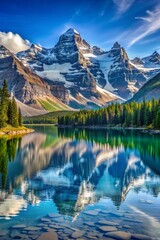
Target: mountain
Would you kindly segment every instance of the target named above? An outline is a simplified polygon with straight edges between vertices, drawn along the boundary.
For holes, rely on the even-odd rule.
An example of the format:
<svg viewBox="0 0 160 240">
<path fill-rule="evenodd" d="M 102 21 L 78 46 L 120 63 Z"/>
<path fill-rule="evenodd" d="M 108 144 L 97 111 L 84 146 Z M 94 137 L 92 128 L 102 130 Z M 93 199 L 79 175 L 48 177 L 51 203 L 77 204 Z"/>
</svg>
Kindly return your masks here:
<svg viewBox="0 0 160 240">
<path fill-rule="evenodd" d="M 53 48 L 49 49 L 45 49 L 39 46 L 33 45 L 27 50 L 23 52 L 18 53 L 18 58 L 33 71 L 38 75 L 44 79 L 50 85 L 54 95 L 70 106 L 76 108 L 94 108 L 106 105 L 106 103 L 114 100 L 118 100 L 122 101 L 122 99 L 116 95 L 98 85 L 95 78 L 90 70 L 90 67 L 92 64 L 90 60 L 91 57 L 97 57 L 92 53 L 102 54 L 104 51 L 97 47 L 91 47 L 80 35 L 75 29 L 70 28 L 70 29 L 60 36 L 58 43 Z M 58 92 L 54 90 L 57 86 L 62 89 L 66 93 L 61 96 L 60 97 Z"/>
<path fill-rule="evenodd" d="M 50 102 L 52 106 L 59 110 L 63 109 L 67 109 L 68 107 L 53 96 L 50 89 L 49 85 L 41 78 L 29 69 L 28 67 L 24 66 L 22 62 L 11 52 L 3 46 L 0 46 L 0 87 L 5 79 L 8 83 L 9 90 L 13 96 L 14 95 L 17 100 L 17 102 L 22 111 L 23 115 L 37 115 L 46 113 L 49 109 L 48 102 Z"/>
<path fill-rule="evenodd" d="M 123 49 L 117 41 L 109 51 L 105 51 L 97 46 L 91 47 L 87 41 L 83 39 L 77 30 L 70 28 L 60 36 L 58 43 L 52 49 L 46 49 L 37 45 L 32 45 L 28 50 L 18 53 L 17 56 L 22 62 L 38 75 L 44 79 L 50 86 L 53 95 L 70 106 L 76 108 L 94 108 L 98 106 L 103 106 L 108 102 L 115 100 L 129 99 L 142 87 L 151 76 L 153 76 L 160 71 L 160 63 L 159 65 L 160 58 L 157 52 L 150 56 L 142 59 L 136 57 L 134 60 L 130 60 L 124 48 Z"/>
<path fill-rule="evenodd" d="M 143 102 L 144 96 L 146 100 L 151 100 L 152 98 L 157 99 L 159 99 L 160 97 L 160 73 L 158 73 L 158 74 L 149 80 L 148 81 L 146 84 L 144 84 L 142 88 L 134 95 L 132 99 L 128 100 L 131 101 L 136 101 L 141 102 L 142 100 Z"/>
<path fill-rule="evenodd" d="M 160 66 L 160 54 L 156 51 L 151 55 L 147 57 L 143 58 L 142 57 L 143 66 L 148 67 L 159 68 Z"/>
<path fill-rule="evenodd" d="M 71 28 L 64 32 L 60 37 L 57 43 L 53 48 L 47 49 L 33 43 L 27 50 L 14 54 L 4 47 L 0 45 L 0 86 L 5 78 L 9 85 L 9 89 L 16 98 L 20 106 L 23 110 L 23 114 L 30 115 L 34 114 L 36 108 L 35 115 L 43 114 L 49 111 L 68 109 L 72 108 L 77 109 L 94 109 L 105 106 L 109 103 L 115 101 L 122 102 L 133 97 L 133 96 L 148 80 L 156 75 L 160 70 L 160 54 L 156 52 L 149 56 L 144 58 L 137 58 L 130 60 L 126 51 L 117 41 L 109 51 L 105 51 L 97 46 L 92 46 L 83 39 L 77 30 Z"/>
<path fill-rule="evenodd" d="M 111 91 L 126 99 L 130 98 L 146 81 L 146 77 L 143 72 L 142 72 L 137 68 L 133 65 L 132 65 L 124 48 L 120 46 L 120 44 L 116 42 L 110 50 L 111 51 L 104 52 L 96 57 L 97 58 L 91 59 L 92 62 L 91 71 L 96 79 L 99 85 L 101 85 L 103 88 Z"/>
</svg>

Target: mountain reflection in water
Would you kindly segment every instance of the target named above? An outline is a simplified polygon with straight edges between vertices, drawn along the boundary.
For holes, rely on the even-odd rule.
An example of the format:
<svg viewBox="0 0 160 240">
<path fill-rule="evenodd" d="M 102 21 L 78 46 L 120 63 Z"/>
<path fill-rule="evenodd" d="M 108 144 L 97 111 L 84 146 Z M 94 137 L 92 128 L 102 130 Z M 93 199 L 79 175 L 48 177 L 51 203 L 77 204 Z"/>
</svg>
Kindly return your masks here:
<svg viewBox="0 0 160 240">
<path fill-rule="evenodd" d="M 127 195 L 132 187 L 138 194 L 143 188 L 143 191 L 153 196 L 158 197 L 160 190 L 160 147 L 160 137 L 155 135 L 142 134 L 135 132 L 128 132 L 100 130 L 74 129 L 60 129 L 51 127 L 35 127 L 35 132 L 21 138 L 5 139 L 0 139 L 0 214 L 1 216 L 5 216 L 5 212 L 2 208 L 11 198 L 14 203 L 19 201 L 18 208 L 26 208 L 26 202 L 33 204 L 50 199 L 53 199 L 59 213 L 74 217 L 89 204 L 95 203 L 104 198 L 110 198 L 118 209 L 123 201 L 124 202 Z M 17 209 L 12 213 L 6 212 L 6 216 L 15 215 L 19 210 Z M 19 195 L 19 199 L 14 199 L 13 194 L 17 190 Z"/>
</svg>

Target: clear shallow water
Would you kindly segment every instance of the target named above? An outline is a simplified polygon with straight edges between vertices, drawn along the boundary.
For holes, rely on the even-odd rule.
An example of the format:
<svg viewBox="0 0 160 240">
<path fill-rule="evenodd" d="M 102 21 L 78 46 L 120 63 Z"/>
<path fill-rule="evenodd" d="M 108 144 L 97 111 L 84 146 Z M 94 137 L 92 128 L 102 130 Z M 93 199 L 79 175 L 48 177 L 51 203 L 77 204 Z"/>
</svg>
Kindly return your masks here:
<svg viewBox="0 0 160 240">
<path fill-rule="evenodd" d="M 11 239 L 15 238 L 22 239 L 37 239 L 42 233 L 50 230 L 51 226 L 57 233 L 59 239 L 73 239 L 77 238 L 90 239 L 101 239 L 116 238 L 116 236 L 109 236 L 110 232 L 124 231 L 131 233 L 130 238 L 135 239 L 143 239 L 133 234 L 142 234 L 149 237 L 147 239 L 160 239 L 160 136 L 156 135 L 142 134 L 135 132 L 125 132 L 101 130 L 63 129 L 58 129 L 52 126 L 35 126 L 35 132 L 20 138 L 15 138 L 10 140 L 4 139 L 0 139 L 0 239 Z M 11 228 L 18 224 L 26 224 L 21 228 Z M 39 226 L 35 229 L 27 230 L 26 227 Z M 52 213 L 52 216 L 46 216 Z"/>
</svg>

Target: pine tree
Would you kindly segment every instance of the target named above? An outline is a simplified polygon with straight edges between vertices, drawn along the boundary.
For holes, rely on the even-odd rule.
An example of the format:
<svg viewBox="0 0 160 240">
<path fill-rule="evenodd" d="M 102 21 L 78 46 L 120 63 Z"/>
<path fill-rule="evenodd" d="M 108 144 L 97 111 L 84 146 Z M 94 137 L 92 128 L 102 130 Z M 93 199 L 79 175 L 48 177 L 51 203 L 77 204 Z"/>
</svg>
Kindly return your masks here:
<svg viewBox="0 0 160 240">
<path fill-rule="evenodd" d="M 7 118 L 8 120 L 6 113 L 4 103 L 3 105 L 2 101 L 0 101 L 0 128 L 3 128 L 7 126 Z"/>
<path fill-rule="evenodd" d="M 7 114 L 8 109 L 9 99 L 10 95 L 8 91 L 8 85 L 6 80 L 4 80 L 4 81 L 1 93 L 1 101 L 4 106 L 5 111 L 4 109 L 6 116 Z"/>
<path fill-rule="evenodd" d="M 8 120 L 8 124 L 11 125 L 12 123 L 12 102 L 10 99 L 8 106 L 8 114 L 7 112 Z"/>
<path fill-rule="evenodd" d="M 12 99 L 12 114 L 11 123 L 13 127 L 18 127 L 18 111 L 16 102 L 14 96 Z"/>
<path fill-rule="evenodd" d="M 156 118 L 156 128 L 160 129 L 160 108 L 159 106 L 157 111 Z"/>
<path fill-rule="evenodd" d="M 22 118 L 21 109 L 19 107 L 18 116 L 18 125 L 21 126 L 22 126 L 23 119 Z"/>
</svg>

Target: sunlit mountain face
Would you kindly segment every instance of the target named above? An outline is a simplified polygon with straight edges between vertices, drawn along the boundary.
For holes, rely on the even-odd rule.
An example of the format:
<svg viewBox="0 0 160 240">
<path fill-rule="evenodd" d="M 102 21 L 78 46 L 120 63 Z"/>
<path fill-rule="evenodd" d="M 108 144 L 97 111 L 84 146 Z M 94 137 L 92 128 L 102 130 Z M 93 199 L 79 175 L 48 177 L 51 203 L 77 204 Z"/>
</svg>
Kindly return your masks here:
<svg viewBox="0 0 160 240">
<path fill-rule="evenodd" d="M 137 214 L 137 221 L 141 222 L 141 229 L 148 230 L 147 226 L 149 223 L 153 225 L 152 234 L 156 234 L 159 226 L 154 223 L 160 220 L 158 214 L 160 191 L 160 150 L 159 148 L 160 140 L 158 135 L 150 136 L 144 133 L 140 133 L 117 131 L 77 129 L 60 129 L 51 126 L 41 127 L 36 126 L 34 133 L 28 135 L 21 138 L 5 139 L 0 139 L 0 220 L 2 228 L 9 228 L 15 224 L 19 224 L 21 220 L 36 224 L 36 220 L 52 212 L 62 217 L 60 219 L 67 219 L 69 226 L 80 226 L 82 220 L 87 221 L 94 221 L 97 219 L 94 211 L 102 211 L 102 218 L 99 212 L 98 221 L 110 220 L 119 221 L 119 217 L 123 215 L 122 220 L 123 225 L 126 225 L 124 221 L 129 221 L 133 224 L 131 220 L 133 215 Z M 133 233 L 137 229 L 138 225 L 134 227 Z M 87 211 L 91 211 L 92 217 L 88 214 Z M 104 213 L 108 214 L 104 219 Z"/>
</svg>

